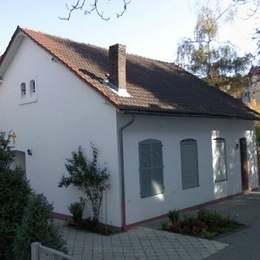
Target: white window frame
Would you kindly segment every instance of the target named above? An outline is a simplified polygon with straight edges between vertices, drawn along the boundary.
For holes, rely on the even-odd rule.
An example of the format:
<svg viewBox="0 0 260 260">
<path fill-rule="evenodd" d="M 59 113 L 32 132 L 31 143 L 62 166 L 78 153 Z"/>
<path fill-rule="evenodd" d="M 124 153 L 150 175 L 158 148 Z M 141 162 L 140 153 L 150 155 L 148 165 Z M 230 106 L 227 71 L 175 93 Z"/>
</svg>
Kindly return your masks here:
<svg viewBox="0 0 260 260">
<path fill-rule="evenodd" d="M 214 181 L 215 183 L 220 182 L 226 181 L 227 179 L 227 170 L 226 151 L 226 146 L 225 139 L 223 138 L 218 137 L 213 139 L 212 149 L 213 153 L 213 163 Z"/>
<path fill-rule="evenodd" d="M 20 103 L 21 105 L 26 104 L 32 103 L 37 101 L 37 87 L 36 80 L 34 79 L 29 79 L 31 80 L 23 81 L 20 85 L 20 97 L 21 95 Z"/>
</svg>

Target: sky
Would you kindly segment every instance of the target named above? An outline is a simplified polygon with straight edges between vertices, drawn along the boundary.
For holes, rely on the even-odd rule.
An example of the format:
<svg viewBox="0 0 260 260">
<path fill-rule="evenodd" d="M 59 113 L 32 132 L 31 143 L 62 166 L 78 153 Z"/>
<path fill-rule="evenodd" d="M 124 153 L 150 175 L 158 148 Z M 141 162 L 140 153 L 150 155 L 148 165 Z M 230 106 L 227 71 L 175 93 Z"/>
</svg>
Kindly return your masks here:
<svg viewBox="0 0 260 260">
<path fill-rule="evenodd" d="M 128 6 L 126 11 L 122 17 L 116 19 L 116 13 L 119 13 L 123 7 L 123 1 L 119 0 L 100 0 L 100 10 L 104 12 L 104 16 L 110 17 L 110 21 L 104 21 L 94 13 L 87 15 L 79 11 L 73 13 L 71 19 L 67 21 L 59 19 L 59 17 L 66 17 L 68 14 L 65 4 L 71 5 L 75 4 L 76 0 L 1 0 L 0 29 L 1 27 L 0 48 L 0 54 L 3 54 L 17 26 L 24 27 L 73 40 L 79 42 L 87 43 L 106 48 L 116 43 L 120 43 L 126 45 L 127 52 L 150 58 L 169 62 L 173 62 L 176 58 L 176 54 L 178 43 L 185 37 L 193 38 L 194 27 L 195 27 L 197 14 L 202 5 L 200 0 L 132 0 Z M 237 18 L 233 23 L 224 22 L 221 26 L 219 37 L 220 41 L 230 41 L 234 43 L 240 55 L 255 50 L 255 43 L 252 43 L 251 37 L 257 22 L 255 18 L 245 19 L 250 10 L 239 6 Z M 233 0 L 224 0 L 221 7 L 222 11 Z M 207 0 L 206 2 L 215 2 L 217 0 Z M 90 4 L 93 0 L 85 0 Z"/>
</svg>

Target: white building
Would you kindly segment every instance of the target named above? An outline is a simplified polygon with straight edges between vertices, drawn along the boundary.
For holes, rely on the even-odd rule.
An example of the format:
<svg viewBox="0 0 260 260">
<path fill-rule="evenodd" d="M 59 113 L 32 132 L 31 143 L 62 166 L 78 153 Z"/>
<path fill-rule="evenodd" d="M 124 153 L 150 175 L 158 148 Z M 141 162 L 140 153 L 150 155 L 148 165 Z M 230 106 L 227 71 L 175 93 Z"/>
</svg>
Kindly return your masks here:
<svg viewBox="0 0 260 260">
<path fill-rule="evenodd" d="M 17 163 L 23 167 L 32 186 L 38 193 L 43 193 L 53 205 L 56 216 L 66 218 L 69 214 L 68 205 L 83 195 L 75 187 L 57 188 L 62 175 L 66 173 L 65 162 L 80 145 L 90 156 L 90 141 L 99 151 L 99 163 L 101 168 L 107 167 L 110 174 L 111 189 L 106 192 L 102 206 L 100 221 L 114 226 L 126 228 L 139 222 L 165 215 L 172 209 L 184 209 L 240 193 L 244 190 L 257 188 L 258 182 L 254 121 L 260 119 L 259 115 L 246 107 L 242 102 L 211 86 L 173 64 L 149 59 L 133 55 L 125 54 L 125 47 L 117 44 L 108 50 L 94 46 L 77 43 L 69 40 L 18 27 L 13 36 L 7 49 L 0 62 L 0 130 L 14 132 L 14 148 L 17 152 Z"/>
</svg>

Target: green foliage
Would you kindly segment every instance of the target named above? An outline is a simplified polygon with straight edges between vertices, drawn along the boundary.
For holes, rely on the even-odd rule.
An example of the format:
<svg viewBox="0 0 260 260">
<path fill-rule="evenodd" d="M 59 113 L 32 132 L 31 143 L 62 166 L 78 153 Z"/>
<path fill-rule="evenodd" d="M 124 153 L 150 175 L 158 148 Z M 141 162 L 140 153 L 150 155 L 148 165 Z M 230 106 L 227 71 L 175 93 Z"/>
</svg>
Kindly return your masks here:
<svg viewBox="0 0 260 260">
<path fill-rule="evenodd" d="M 256 135 L 256 139 L 259 143 L 260 141 L 260 122 L 256 122 L 255 125 Z"/>
<path fill-rule="evenodd" d="M 31 194 L 24 212 L 22 223 L 17 229 L 16 236 L 14 242 L 14 259 L 21 260 L 25 260 L 30 259 L 30 251 L 31 243 L 36 241 L 47 247 L 50 247 L 57 250 L 62 251 L 65 253 L 67 252 L 65 245 L 65 242 L 62 238 L 57 227 L 53 224 L 52 219 L 52 213 L 53 207 L 42 194 Z"/>
<path fill-rule="evenodd" d="M 171 221 L 173 225 L 174 224 L 178 222 L 179 220 L 180 215 L 179 211 L 175 210 L 172 210 L 168 212 L 168 217 Z"/>
<path fill-rule="evenodd" d="M 6 137 L 6 133 L 2 132 L 0 132 L 0 172 L 2 172 L 9 169 L 10 165 L 14 160 L 14 153 L 10 148 L 10 132 Z"/>
<path fill-rule="evenodd" d="M 196 213 L 190 212 L 192 213 L 183 213 L 179 216 L 178 221 L 172 221 L 172 226 L 168 229 L 163 230 L 169 230 L 176 233 L 186 234 L 200 237 L 210 239 L 218 235 L 233 231 L 239 228 L 243 225 L 231 220 L 227 217 L 224 217 L 219 214 L 210 211 L 206 209 L 202 208 Z M 173 216 L 172 214 L 168 214 L 168 217 Z"/>
<path fill-rule="evenodd" d="M 246 54 L 242 57 L 239 57 L 234 47 L 230 42 L 220 43 L 217 40 L 219 25 L 219 19 L 223 14 L 219 15 L 212 10 L 204 7 L 198 16 L 196 25 L 194 31 L 195 39 L 184 39 L 179 43 L 177 51 L 177 63 L 192 73 L 203 79 L 210 84 L 215 86 L 231 94 L 236 95 L 247 83 L 243 76 L 251 63 L 253 56 L 250 54 Z"/>
<path fill-rule="evenodd" d="M 171 222 L 167 221 L 169 220 L 164 220 L 161 224 L 162 230 L 167 231 L 169 231 L 171 227 Z"/>
<path fill-rule="evenodd" d="M 28 182 L 24 177 L 24 173 L 18 169 L 14 170 L 9 169 L 10 165 L 14 161 L 14 156 L 13 152 L 9 149 L 9 135 L 6 139 L 6 135 L 4 133 L 0 133 L 0 259 L 13 259 L 12 254 L 12 246 L 15 235 L 16 229 L 21 224 L 22 220 L 24 207 L 26 206 L 28 197 L 31 192 L 31 189 Z"/>
<path fill-rule="evenodd" d="M 8 257 L 12 255 L 12 244 L 15 236 L 16 228 L 21 225 L 23 214 L 24 207 L 26 207 L 27 199 L 31 191 L 29 186 L 28 181 L 26 181 L 22 172 L 11 172 L 6 170 L 5 172 L 0 172 L 0 236 L 0 259 L 9 259 Z"/>
<path fill-rule="evenodd" d="M 30 259 L 30 242 L 35 240 L 44 243 L 48 246 L 59 249 L 61 248 L 61 241 L 59 237 L 51 223 L 48 222 L 52 211 L 52 207 L 48 205 L 46 199 L 41 195 L 34 195 L 28 182 L 25 177 L 24 172 L 18 169 L 13 170 L 9 169 L 11 164 L 14 160 L 14 154 L 11 150 L 9 145 L 10 141 L 10 136 L 0 132 L 0 259 L 10 260 L 17 259 Z"/>
<path fill-rule="evenodd" d="M 82 227 L 83 223 L 83 213 L 85 205 L 85 201 L 81 198 L 81 200 L 82 201 L 78 202 L 71 203 L 69 207 L 68 207 L 73 217 L 74 225 L 79 228 Z"/>
<path fill-rule="evenodd" d="M 91 145 L 92 153 L 92 159 L 90 160 L 85 156 L 83 151 L 80 146 L 77 151 L 72 152 L 72 158 L 67 160 L 65 166 L 69 174 L 69 177 L 62 176 L 61 180 L 57 186 L 61 187 L 65 186 L 66 188 L 71 185 L 78 187 L 82 192 L 84 192 L 87 198 L 90 202 L 91 207 L 93 212 L 93 219 L 94 223 L 98 223 L 98 219 L 101 205 L 103 197 L 103 192 L 111 186 L 107 183 L 109 176 L 106 168 L 101 170 L 97 165 L 98 151 L 93 145 Z"/>
</svg>

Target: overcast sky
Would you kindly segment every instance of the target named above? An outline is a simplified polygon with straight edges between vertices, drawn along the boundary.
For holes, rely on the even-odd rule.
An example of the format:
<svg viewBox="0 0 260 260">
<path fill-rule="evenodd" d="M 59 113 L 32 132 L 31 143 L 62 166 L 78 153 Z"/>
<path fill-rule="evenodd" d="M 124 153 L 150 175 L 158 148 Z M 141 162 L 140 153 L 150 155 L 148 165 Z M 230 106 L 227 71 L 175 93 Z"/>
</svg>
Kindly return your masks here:
<svg viewBox="0 0 260 260">
<path fill-rule="evenodd" d="M 112 17 L 108 22 L 104 21 L 94 14 L 84 16 L 82 12 L 75 12 L 70 21 L 62 21 L 59 17 L 65 17 L 68 13 L 64 3 L 73 4 L 77 0 L 1 0 L 1 9 L 0 22 L 1 26 L 0 53 L 4 52 L 17 26 L 24 27 L 71 39 L 80 42 L 88 43 L 107 48 L 111 45 L 117 43 L 125 44 L 128 52 L 147 57 L 172 62 L 175 60 L 177 47 L 178 42 L 184 37 L 193 37 L 193 32 L 196 21 L 197 11 L 200 9 L 202 1 L 196 0 L 132 0 L 122 18 L 116 18 L 116 13 L 121 11 L 123 7 L 121 0 L 100 0 L 100 9 L 105 11 L 104 15 Z M 220 32 L 220 40 L 223 41 L 229 40 L 236 45 L 241 54 L 247 51 L 251 52 L 255 46 L 252 42 L 251 38 L 256 23 L 255 19 L 244 19 L 248 10 L 239 8 L 239 19 L 232 23 L 224 23 Z M 232 1 L 230 0 L 221 1 L 223 5 L 222 9 Z M 109 5 L 105 4 L 109 1 Z"/>
</svg>

